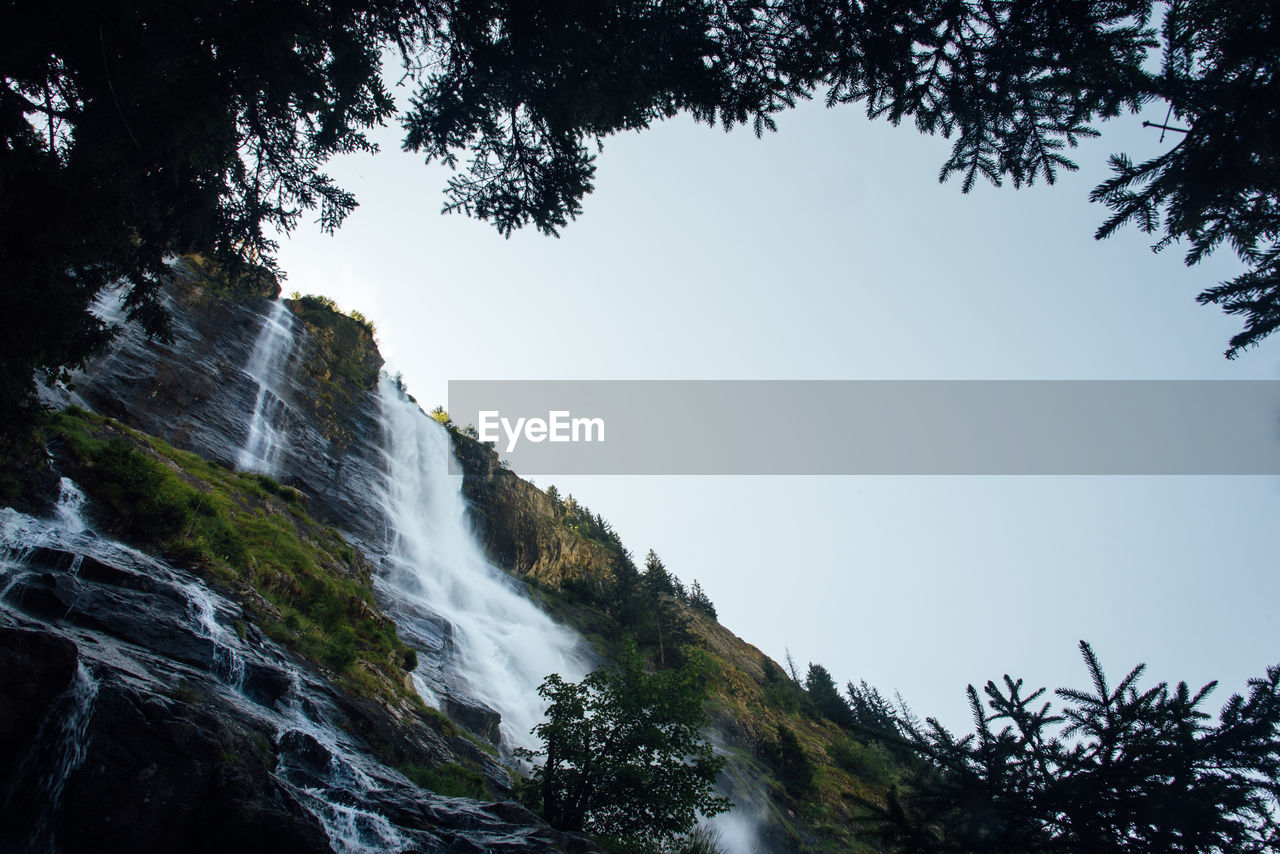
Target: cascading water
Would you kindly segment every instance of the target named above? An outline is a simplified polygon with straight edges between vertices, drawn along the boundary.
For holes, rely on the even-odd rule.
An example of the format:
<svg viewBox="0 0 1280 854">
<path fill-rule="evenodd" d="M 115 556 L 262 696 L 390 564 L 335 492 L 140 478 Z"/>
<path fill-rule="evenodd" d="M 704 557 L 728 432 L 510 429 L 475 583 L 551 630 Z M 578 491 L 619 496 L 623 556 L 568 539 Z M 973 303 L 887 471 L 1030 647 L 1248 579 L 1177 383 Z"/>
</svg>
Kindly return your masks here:
<svg viewBox="0 0 1280 854">
<path fill-rule="evenodd" d="M 202 584 L 190 583 L 183 586 L 183 591 L 187 596 L 188 610 L 192 615 L 198 631 L 213 643 L 211 670 L 225 684 L 238 691 L 243 688 L 245 676 L 245 666 L 243 658 L 237 653 L 231 634 L 221 623 L 218 618 L 216 601 L 211 591 Z"/>
<path fill-rule="evenodd" d="M 536 689 L 551 672 L 575 682 L 588 672 L 590 659 L 583 642 L 540 610 L 518 588 L 517 583 L 489 563 L 472 530 L 461 488 L 461 478 L 447 473 L 452 444 L 444 427 L 430 418 L 384 374 L 379 389 L 389 470 L 384 509 L 392 529 L 384 591 L 390 599 L 413 612 L 438 614 L 453 627 L 452 663 L 441 679 L 453 691 L 482 702 L 501 714 L 501 733 L 506 746 L 534 746 L 530 730 L 542 719 L 543 706 Z"/>
<path fill-rule="evenodd" d="M 86 746 L 85 731 L 92 714 L 99 683 L 84 665 L 80 664 L 70 684 L 55 703 L 16 774 L 13 789 L 34 797 L 35 811 L 27 816 L 32 821 L 27 832 L 27 849 L 31 851 L 56 851 L 53 822 L 61 805 L 62 793 L 68 777 L 83 762 Z"/>
<path fill-rule="evenodd" d="M 258 384 L 258 391 L 248 427 L 248 436 L 237 461 L 240 469 L 275 475 L 288 438 L 280 426 L 288 407 L 282 398 L 284 372 L 292 352 L 294 339 L 292 314 L 283 300 L 276 300 L 265 318 L 245 372 Z"/>
<path fill-rule="evenodd" d="M 196 735 L 198 724 L 179 708 L 196 689 L 202 714 L 217 713 L 229 726 L 271 733 L 272 777 L 286 794 L 317 821 L 335 854 L 382 854 L 399 851 L 491 850 L 552 851 L 542 828 L 513 825 L 503 809 L 439 796 L 421 789 L 374 758 L 367 744 L 347 729 L 351 717 L 339 696 L 322 677 L 293 663 L 286 652 L 255 629 L 230 630 L 246 618 L 239 606 L 194 575 L 90 531 L 78 513 L 84 497 L 66 480 L 58 514 L 46 520 L 3 508 L 0 514 L 0 626 L 36 628 L 74 643 L 79 667 L 67 688 L 55 701 L 24 759 L 11 773 L 0 772 L 0 848 L 4 850 L 58 851 L 58 839 L 72 823 L 74 775 L 99 766 L 117 720 L 95 714 L 106 696 L 106 708 L 146 707 L 156 716 L 168 718 L 185 739 Z M 50 609 L 57 615 L 52 623 L 39 618 Z"/>
</svg>

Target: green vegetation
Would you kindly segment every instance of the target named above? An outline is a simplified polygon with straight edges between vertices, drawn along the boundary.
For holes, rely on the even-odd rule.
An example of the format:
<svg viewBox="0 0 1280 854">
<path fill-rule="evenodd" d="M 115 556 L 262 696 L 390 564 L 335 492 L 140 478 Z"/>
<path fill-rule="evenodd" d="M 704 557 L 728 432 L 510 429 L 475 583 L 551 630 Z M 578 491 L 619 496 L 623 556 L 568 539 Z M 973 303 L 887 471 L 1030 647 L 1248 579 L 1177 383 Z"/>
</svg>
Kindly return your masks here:
<svg viewBox="0 0 1280 854">
<path fill-rule="evenodd" d="M 476 770 L 458 763 L 449 763 L 441 766 L 430 768 L 411 764 L 401 766 L 398 770 L 414 783 L 422 788 L 445 796 L 484 799 L 492 797 L 483 774 Z"/>
<path fill-rule="evenodd" d="M 397 637 L 393 623 L 380 614 L 374 602 L 370 568 L 336 530 L 311 520 L 299 492 L 261 475 L 233 472 L 100 416 L 73 408 L 50 416 L 43 429 L 48 440 L 56 440 L 66 449 L 60 462 L 103 510 L 108 528 L 130 542 L 155 551 L 192 568 L 235 591 L 250 588 L 258 595 L 243 598 L 266 633 L 338 672 L 340 683 L 356 693 L 401 696 L 405 693 L 401 668 L 410 652 Z"/>
<path fill-rule="evenodd" d="M 295 315 L 310 327 L 314 337 L 323 351 L 324 379 L 333 382 L 342 379 L 359 389 L 368 389 L 376 384 L 381 363 L 374 341 L 374 327 L 357 312 L 351 315 L 343 314 L 331 298 L 315 295 L 297 296 L 291 300 L 291 307 Z"/>
<path fill-rule="evenodd" d="M 209 293 L 235 301 L 257 296 L 273 299 L 280 294 L 279 278 L 274 271 L 261 265 L 238 259 L 225 259 L 218 261 L 199 253 L 188 253 L 181 258 L 188 278 Z"/>
<path fill-rule="evenodd" d="M 1119 154 L 1093 198 L 1111 209 L 1099 238 L 1128 223 L 1159 236 L 1157 248 L 1184 241 L 1191 264 L 1228 245 L 1249 270 L 1198 297 L 1244 319 L 1246 328 L 1229 343 L 1232 356 L 1280 328 L 1280 163 L 1271 144 L 1280 109 L 1280 24 L 1269 0 L 1239 0 L 1227 7 L 1211 0 L 1023 0 L 1017 3 L 956 3 L 920 0 L 881 4 L 706 0 L 675 5 L 610 2 L 531 12 L 526 4 L 378 2 L 359 4 L 283 0 L 268 5 L 213 1 L 196 21 L 158 0 L 139 0 L 122 16 L 67 15 L 47 3 L 0 6 L 0 32 L 13 34 L 1 52 L 0 261 L 7 284 L 0 339 L 0 433 L 30 426 L 36 375 L 54 375 L 81 361 L 109 336 L 87 309 L 103 290 L 126 281 L 129 312 L 155 334 L 167 328 L 159 293 L 169 254 L 206 250 L 219 264 L 274 264 L 272 232 L 289 231 L 310 211 L 332 232 L 356 206 L 355 198 L 320 170 L 334 154 L 375 150 L 366 133 L 396 116 L 396 103 L 383 82 L 383 57 L 396 55 L 416 90 L 401 116 L 404 149 L 466 172 L 449 179 L 444 209 L 488 219 L 504 234 L 529 225 L 553 235 L 581 212 L 604 138 L 684 113 L 710 125 L 772 129 L 777 114 L 820 92 L 829 106 L 859 104 L 868 114 L 954 140 L 940 177 L 959 174 L 967 191 L 978 178 L 1021 186 L 1077 168 L 1064 154 L 1106 119 L 1150 105 L 1167 108 L 1155 157 L 1141 164 Z"/>
<path fill-rule="evenodd" d="M 349 447 L 355 439 L 346 426 L 345 415 L 355 407 L 363 393 L 376 386 L 383 361 L 376 345 L 373 325 L 357 312 L 343 314 L 329 297 L 311 295 L 301 296 L 296 294 L 289 304 L 295 316 L 308 326 L 315 348 L 308 350 L 302 367 L 315 382 L 319 392 L 303 402 L 323 434 L 339 450 Z"/>
<path fill-rule="evenodd" d="M 655 852 L 692 830 L 699 814 L 712 817 L 732 806 L 712 790 L 722 764 L 698 733 L 707 720 L 702 706 L 707 690 L 705 669 L 693 662 L 678 670 L 648 674 L 635 644 L 622 644 L 616 666 L 595 671 L 579 683 L 566 682 L 554 673 L 545 680 L 538 693 L 549 702 L 546 721 L 533 729 L 544 745 L 540 751 L 517 751 L 528 760 L 543 758 L 530 775 L 543 816 L 556 828 L 596 836 L 618 851 Z"/>
<path fill-rule="evenodd" d="M 814 793 L 815 768 L 801 746 L 794 732 L 784 724 L 776 724 L 776 739 L 761 744 L 761 752 L 792 800 L 801 801 Z"/>
<path fill-rule="evenodd" d="M 624 636 L 633 638 L 645 652 L 651 652 L 658 666 L 678 666 L 683 660 L 683 651 L 693 640 L 689 633 L 687 613 L 691 607 L 715 620 L 716 608 L 698 582 L 694 581 L 691 593 L 667 568 L 659 556 L 651 549 L 646 556 L 644 572 L 638 569 L 630 553 L 607 520 L 577 502 L 572 495 L 562 500 L 553 485 L 546 490 L 558 523 L 578 535 L 602 546 L 610 559 L 608 578 L 577 578 L 566 583 L 556 592 L 577 606 L 579 625 L 585 615 L 582 609 L 593 611 L 595 616 L 585 628 L 584 634 L 599 636 L 616 645 Z"/>
<path fill-rule="evenodd" d="M 771 831 L 797 852 L 873 850 L 855 832 L 867 813 L 861 799 L 884 799 L 888 787 L 897 781 L 904 759 L 860 729 L 847 730 L 824 716 L 802 682 L 716 623 L 710 601 L 699 607 L 696 582 L 688 591 L 652 550 L 639 568 L 605 519 L 549 486 L 542 501 L 533 489 L 516 488 L 514 475 L 497 469 L 492 452 L 456 433 L 454 442 L 468 479 L 463 484 L 479 513 L 497 520 L 509 512 L 522 518 L 513 555 L 534 545 L 529 533 L 546 519 L 567 535 L 567 541 L 538 533 L 562 553 L 594 554 L 593 563 L 572 573 L 555 573 L 550 581 L 524 575 L 535 595 L 554 617 L 577 628 L 607 658 L 615 657 L 630 635 L 652 668 L 676 668 L 689 659 L 704 663 L 708 693 L 707 710 L 723 737 L 737 773 L 751 775 L 769 794 L 766 819 Z M 887 769 L 877 763 L 885 752 L 890 756 Z M 531 518 L 530 511 L 548 515 Z"/>
<path fill-rule="evenodd" d="M 952 852 L 1103 851 L 1124 853 L 1273 851 L 1280 836 L 1280 665 L 1250 682 L 1247 696 L 1235 695 L 1224 705 L 1215 724 L 1201 706 L 1216 682 L 1193 693 L 1185 683 L 1140 688 L 1141 664 L 1112 688 L 1091 648 L 1081 641 L 1081 651 L 1091 678 L 1091 688 L 1057 690 L 1062 709 L 1055 711 L 1042 689 L 1026 692 L 1021 681 L 1004 676 L 1003 685 L 987 682 L 983 699 L 972 685 L 967 690 L 978 732 L 958 739 L 932 718 L 922 724 L 904 717 L 899 721 L 902 740 L 916 755 L 911 775 L 884 800 L 866 802 L 874 814 L 874 832 L 886 852 Z"/>
</svg>

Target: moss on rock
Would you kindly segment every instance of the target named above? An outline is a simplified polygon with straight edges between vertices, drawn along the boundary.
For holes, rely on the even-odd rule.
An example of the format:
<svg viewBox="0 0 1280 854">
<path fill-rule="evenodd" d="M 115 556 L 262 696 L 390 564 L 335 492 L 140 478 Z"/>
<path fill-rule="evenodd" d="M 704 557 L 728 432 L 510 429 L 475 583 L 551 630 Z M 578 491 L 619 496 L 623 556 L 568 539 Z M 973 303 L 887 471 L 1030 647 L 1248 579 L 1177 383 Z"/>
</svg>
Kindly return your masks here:
<svg viewBox="0 0 1280 854">
<path fill-rule="evenodd" d="M 46 438 L 58 451 L 59 464 L 93 498 L 103 517 L 99 522 L 122 539 L 191 568 L 235 593 L 265 631 L 306 657 L 337 672 L 339 684 L 361 695 L 409 696 L 401 668 L 408 650 L 397 636 L 394 623 L 378 610 L 373 593 L 371 565 L 333 528 L 314 522 L 307 510 L 304 495 L 259 474 L 234 472 L 101 416 L 73 408 L 50 416 L 44 429 Z"/>
</svg>

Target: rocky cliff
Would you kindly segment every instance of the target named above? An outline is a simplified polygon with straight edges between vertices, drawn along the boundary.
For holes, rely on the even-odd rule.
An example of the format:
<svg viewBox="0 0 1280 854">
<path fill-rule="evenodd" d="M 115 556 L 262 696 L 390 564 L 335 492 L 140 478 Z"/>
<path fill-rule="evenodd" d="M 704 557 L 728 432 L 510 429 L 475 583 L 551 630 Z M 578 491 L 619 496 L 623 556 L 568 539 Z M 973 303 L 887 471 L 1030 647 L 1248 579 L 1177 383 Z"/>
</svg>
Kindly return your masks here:
<svg viewBox="0 0 1280 854">
<path fill-rule="evenodd" d="M 130 330 L 50 401 L 81 405 L 45 419 L 41 434 L 49 455 L 39 476 L 24 479 L 53 493 L 20 505 L 41 515 L 0 508 L 0 851 L 543 851 L 591 849 L 587 841 L 558 833 L 510 798 L 511 774 L 501 763 L 497 712 L 472 698 L 451 675 L 452 626 L 431 612 L 393 622 L 381 578 L 388 549 L 384 445 L 376 383 L 380 362 L 367 324 L 305 299 L 287 302 L 290 345 L 282 357 L 284 383 L 265 383 L 253 365 L 274 304 L 263 294 L 243 291 L 228 299 L 192 268 L 180 269 L 165 294 L 173 319 L 173 341 L 147 342 Z M 251 413 L 266 406 L 279 444 L 270 456 L 275 477 L 239 470 L 255 426 Z"/>
<path fill-rule="evenodd" d="M 611 573 L 610 552 L 600 544 L 577 534 L 558 522 L 556 505 L 545 492 L 499 465 L 498 457 L 481 443 L 456 431 L 453 436 L 456 456 L 464 475 L 464 491 L 471 503 L 475 524 L 490 557 L 507 571 L 543 585 L 557 588 L 572 580 L 605 578 Z"/>
<path fill-rule="evenodd" d="M 860 798 L 876 799 L 898 780 L 897 761 L 879 746 L 859 741 L 811 707 L 804 689 L 774 661 L 686 600 L 666 598 L 690 636 L 689 645 L 709 657 L 714 675 L 711 694 L 712 727 L 708 735 L 728 761 L 720 786 L 738 806 L 718 821 L 728 851 L 872 851 L 857 834 Z M 531 581 L 546 607 L 590 637 L 607 653 L 609 637 L 628 630 L 610 616 L 610 589 L 619 557 L 609 546 L 568 525 L 563 504 L 500 465 L 495 451 L 456 429 L 453 444 L 464 475 L 464 487 L 491 558 L 509 571 Z"/>
<path fill-rule="evenodd" d="M 444 572 L 475 563 L 462 543 L 440 555 L 418 546 L 403 525 L 421 523 L 445 546 L 474 526 L 491 561 L 525 582 L 542 606 L 592 639 L 602 657 L 622 627 L 608 598 L 618 579 L 620 542 L 569 522 L 559 501 L 501 466 L 491 450 L 455 430 L 452 451 L 462 465 L 470 519 L 447 531 L 448 520 L 415 517 L 415 501 L 439 501 L 439 483 L 396 503 L 387 390 L 378 388 L 380 361 L 369 324 L 313 297 L 274 301 L 274 283 L 256 279 L 230 286 L 197 260 L 178 267 L 165 295 L 173 318 L 173 340 L 152 343 L 130 330 L 48 401 L 79 406 L 48 417 L 42 431 L 49 461 L 23 477 L 29 494 L 0 518 L 0 769 L 0 851 L 221 851 L 500 851 L 589 850 L 590 842 L 556 832 L 513 800 L 508 756 L 514 731 L 497 706 L 519 685 L 518 705 L 536 705 L 535 681 L 558 666 L 528 649 L 490 649 L 469 635 L 468 615 L 443 607 L 422 563 Z M 712 741 L 730 761 L 721 783 L 739 807 L 719 821 L 727 851 L 855 850 L 853 801 L 893 782 L 892 771 L 805 704 L 804 691 L 773 662 L 684 599 L 667 597 L 687 630 L 686 641 L 714 665 Z M 482 619 L 526 626 L 518 647 L 535 645 L 531 618 L 508 580 L 469 592 L 493 600 Z M 427 442 L 407 448 L 412 465 L 429 465 Z M 104 316 L 119 320 L 119 307 L 103 304 Z"/>
</svg>

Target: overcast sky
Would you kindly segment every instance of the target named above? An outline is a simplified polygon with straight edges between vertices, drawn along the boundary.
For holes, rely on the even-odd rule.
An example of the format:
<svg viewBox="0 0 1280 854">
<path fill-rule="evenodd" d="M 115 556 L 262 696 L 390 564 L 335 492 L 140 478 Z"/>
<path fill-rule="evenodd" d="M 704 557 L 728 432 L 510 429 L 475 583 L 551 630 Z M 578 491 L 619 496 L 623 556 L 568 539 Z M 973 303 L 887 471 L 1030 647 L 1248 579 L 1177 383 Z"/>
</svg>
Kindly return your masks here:
<svg viewBox="0 0 1280 854">
<path fill-rule="evenodd" d="M 1228 363 L 1221 355 L 1238 322 L 1194 302 L 1195 294 L 1239 270 L 1226 255 L 1187 270 L 1176 248 L 1157 256 L 1133 229 L 1100 244 L 1091 237 L 1106 211 L 1086 200 L 1112 151 L 1154 152 L 1158 134 L 1125 117 L 1075 154 L 1082 170 L 1049 187 L 959 190 L 958 182 L 936 183 L 949 143 L 864 119 L 856 109 L 829 111 L 811 103 L 780 118 L 778 134 L 723 133 L 682 119 L 607 141 L 584 213 L 557 241 L 529 231 L 504 241 L 489 224 L 439 213 L 446 173 L 399 153 L 395 130 L 384 136 L 384 153 L 334 162 L 331 172 L 362 204 L 334 238 L 306 225 L 281 246 L 287 290 L 326 294 L 374 320 L 383 353 L 425 406 L 445 401 L 449 379 L 1280 379 L 1280 340 Z M 1074 644 L 1088 638 L 1116 680 L 1141 660 L 1155 679 L 1224 682 L 1212 708 L 1280 658 L 1280 579 L 1273 554 L 1280 486 L 1274 477 L 541 477 L 605 516 L 639 558 L 652 547 L 683 581 L 700 580 L 729 628 L 776 659 L 823 663 L 839 681 L 863 679 L 958 728 L 968 728 L 964 686 L 1008 673 L 1051 687 L 1088 684 Z M 762 403 L 760 415 L 785 431 L 788 415 Z"/>
</svg>

